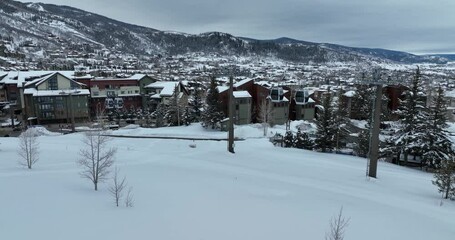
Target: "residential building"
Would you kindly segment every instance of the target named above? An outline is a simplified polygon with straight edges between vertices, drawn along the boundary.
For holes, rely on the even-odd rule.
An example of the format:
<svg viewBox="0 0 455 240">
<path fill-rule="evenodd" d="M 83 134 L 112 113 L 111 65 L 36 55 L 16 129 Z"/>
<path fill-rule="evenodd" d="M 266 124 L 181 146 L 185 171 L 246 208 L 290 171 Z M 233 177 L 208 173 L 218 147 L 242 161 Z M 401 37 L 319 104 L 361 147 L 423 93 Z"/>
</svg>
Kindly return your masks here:
<svg viewBox="0 0 455 240">
<path fill-rule="evenodd" d="M 56 72 L 25 83 L 23 91 L 24 115 L 24 119 L 28 120 L 30 124 L 63 123 L 70 123 L 73 117 L 76 122 L 80 121 L 84 121 L 89 119 L 88 99 L 90 94 L 88 89 L 83 89 L 84 85 L 73 80 L 65 76 L 58 72 Z"/>
<path fill-rule="evenodd" d="M 315 101 L 310 97 L 309 90 L 307 89 L 299 89 L 297 90 L 296 90 L 290 106 L 292 116 L 290 116 L 290 119 L 295 120 L 313 120 L 315 117 Z"/>
<path fill-rule="evenodd" d="M 289 92 L 281 87 L 275 87 L 270 90 L 270 94 L 268 98 L 272 107 L 272 112 L 271 114 L 272 118 L 271 123 L 272 125 L 276 125 L 285 124 L 289 119 L 289 102 L 288 98 L 286 98 L 285 94 Z"/>
<path fill-rule="evenodd" d="M 188 102 L 188 98 L 189 94 L 182 82 L 177 82 L 171 81 L 167 82 L 163 81 L 159 81 L 150 84 L 144 87 L 146 94 L 149 98 L 148 106 L 151 111 L 154 111 L 160 103 L 167 105 L 172 97 L 174 97 L 174 94 L 178 94 L 178 98 L 180 103 L 185 104 Z"/>
<path fill-rule="evenodd" d="M 234 91 L 233 93 L 235 110 L 234 115 L 235 120 L 234 123 L 238 125 L 247 124 L 251 123 L 252 107 L 252 98 L 250 94 L 246 91 Z"/>
<path fill-rule="evenodd" d="M 94 78 L 89 75 L 75 77 L 76 81 L 86 84 L 90 90 L 91 95 L 90 108 L 92 117 L 100 111 L 108 111 L 112 109 L 120 109 L 125 110 L 143 108 L 147 106 L 148 96 L 145 87 L 156 80 L 145 74 L 136 74 L 129 77 L 115 77 L 117 78 L 100 77 Z"/>
</svg>

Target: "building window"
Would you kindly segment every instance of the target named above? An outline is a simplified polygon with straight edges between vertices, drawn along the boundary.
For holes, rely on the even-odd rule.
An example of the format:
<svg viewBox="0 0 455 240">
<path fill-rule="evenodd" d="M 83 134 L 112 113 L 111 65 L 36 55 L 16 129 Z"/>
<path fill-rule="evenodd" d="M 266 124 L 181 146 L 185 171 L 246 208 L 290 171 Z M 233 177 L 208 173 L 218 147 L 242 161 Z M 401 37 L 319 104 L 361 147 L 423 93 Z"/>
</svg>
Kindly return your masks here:
<svg viewBox="0 0 455 240">
<path fill-rule="evenodd" d="M 56 109 L 60 110 L 64 108 L 64 107 L 63 103 L 57 103 L 56 105 Z"/>
<path fill-rule="evenodd" d="M 52 76 L 52 77 L 48 79 L 48 89 L 51 90 L 57 90 L 58 88 L 58 84 L 57 75 L 56 75 Z"/>
<path fill-rule="evenodd" d="M 41 110 L 46 111 L 53 110 L 53 106 L 50 104 L 41 104 L 40 107 Z"/>
<path fill-rule="evenodd" d="M 43 118 L 54 118 L 54 114 L 51 112 L 44 112 L 41 114 Z"/>
<path fill-rule="evenodd" d="M 38 102 L 41 103 L 47 103 L 52 102 L 52 99 L 49 97 L 38 97 Z"/>
<path fill-rule="evenodd" d="M 116 96 L 115 91 L 107 91 L 106 94 L 107 92 L 107 97 L 115 97 Z"/>
</svg>

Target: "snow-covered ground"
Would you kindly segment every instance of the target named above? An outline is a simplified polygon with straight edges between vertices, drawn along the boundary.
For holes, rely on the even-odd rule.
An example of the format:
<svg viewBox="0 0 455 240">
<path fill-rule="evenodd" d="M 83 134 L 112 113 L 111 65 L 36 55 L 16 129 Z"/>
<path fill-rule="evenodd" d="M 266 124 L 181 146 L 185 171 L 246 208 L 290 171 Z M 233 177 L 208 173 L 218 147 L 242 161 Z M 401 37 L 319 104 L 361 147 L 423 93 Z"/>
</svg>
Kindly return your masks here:
<svg viewBox="0 0 455 240">
<path fill-rule="evenodd" d="M 133 208 L 115 207 L 107 189 L 108 184 L 102 184 L 96 193 L 89 182 L 78 175 L 79 169 L 76 163 L 83 133 L 54 136 L 43 135 L 39 137 L 40 145 L 40 160 L 33 170 L 24 169 L 17 164 L 18 138 L 0 138 L 0 239 L 35 239 L 58 240 L 103 239 L 218 240 L 232 240 L 323 239 L 329 227 L 329 220 L 343 206 L 344 215 L 350 219 L 345 238 L 352 240 L 383 240 L 387 239 L 414 240 L 453 240 L 455 235 L 455 202 L 441 200 L 436 188 L 431 184 L 432 174 L 384 163 L 379 164 L 378 179 L 365 179 L 366 160 L 354 157 L 275 147 L 265 138 L 261 138 L 262 130 L 257 125 L 236 128 L 238 136 L 247 139 L 235 143 L 236 154 L 229 154 L 225 141 L 196 141 L 196 149 L 188 146 L 194 142 L 185 140 L 141 139 L 113 138 L 112 145 L 117 147 L 116 164 L 133 188 L 135 204 Z M 127 135 L 162 134 L 184 136 L 225 136 L 226 133 L 206 131 L 195 125 L 189 127 L 164 128 L 155 130 L 135 128 L 121 129 L 112 133 Z M 279 128 L 268 131 L 283 131 Z"/>
</svg>

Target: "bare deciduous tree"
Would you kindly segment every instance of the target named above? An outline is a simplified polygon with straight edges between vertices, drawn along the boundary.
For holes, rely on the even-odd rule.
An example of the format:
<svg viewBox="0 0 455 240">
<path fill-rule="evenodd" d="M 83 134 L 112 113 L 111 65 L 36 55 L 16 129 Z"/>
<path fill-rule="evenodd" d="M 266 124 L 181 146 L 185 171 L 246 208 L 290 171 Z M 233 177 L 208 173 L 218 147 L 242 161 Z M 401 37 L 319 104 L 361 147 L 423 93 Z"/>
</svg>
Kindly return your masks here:
<svg viewBox="0 0 455 240">
<path fill-rule="evenodd" d="M 123 192 L 127 184 L 126 181 L 126 177 L 122 177 L 124 178 L 121 180 L 119 178 L 119 172 L 117 168 L 116 168 L 114 172 L 114 175 L 112 179 L 112 184 L 109 188 L 109 191 L 113 197 L 118 208 L 121 197 L 122 199 L 123 193 Z"/>
<path fill-rule="evenodd" d="M 343 208 L 342 206 L 339 212 L 339 213 L 330 220 L 330 231 L 326 233 L 325 239 L 328 240 L 343 240 L 345 231 L 349 223 L 350 219 L 351 218 L 345 218 L 343 215 Z"/>
<path fill-rule="evenodd" d="M 259 119 L 258 120 L 262 123 L 263 127 L 263 131 L 264 138 L 267 134 L 267 130 L 269 125 L 271 125 L 273 112 L 272 104 L 267 101 L 268 100 L 263 100 L 260 104 L 258 111 L 258 115 Z"/>
<path fill-rule="evenodd" d="M 37 137 L 35 129 L 29 128 L 31 129 L 28 129 L 19 136 L 19 148 L 18 153 L 21 158 L 20 164 L 29 168 L 27 169 L 31 169 L 34 164 L 38 161 L 39 148 L 39 144 L 37 140 Z"/>
<path fill-rule="evenodd" d="M 90 180 L 91 180 L 94 185 L 95 191 L 99 190 L 98 189 L 98 183 L 104 181 L 107 177 L 114 162 L 114 157 L 116 152 L 116 148 L 108 148 L 108 144 L 111 138 L 103 134 L 103 131 L 90 131 L 85 133 L 83 140 L 84 146 L 86 147 L 80 150 L 80 158 L 77 163 L 83 168 L 81 176 Z"/>
<path fill-rule="evenodd" d="M 134 188 L 130 187 L 128 190 L 125 200 L 125 206 L 128 207 L 133 207 L 134 202 L 133 198 L 132 189 Z"/>
</svg>

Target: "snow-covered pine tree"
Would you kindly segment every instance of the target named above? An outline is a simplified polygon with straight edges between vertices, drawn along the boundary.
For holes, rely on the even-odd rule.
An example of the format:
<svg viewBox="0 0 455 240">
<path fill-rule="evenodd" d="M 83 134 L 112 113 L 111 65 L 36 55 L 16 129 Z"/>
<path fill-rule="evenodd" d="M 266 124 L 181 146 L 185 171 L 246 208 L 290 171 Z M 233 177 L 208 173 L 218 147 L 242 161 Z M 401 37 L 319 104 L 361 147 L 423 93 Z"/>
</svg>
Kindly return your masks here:
<svg viewBox="0 0 455 240">
<path fill-rule="evenodd" d="M 346 106 L 344 104 L 343 100 L 344 90 L 340 89 L 337 96 L 336 105 L 334 112 L 334 119 L 335 141 L 335 146 L 337 153 L 342 148 L 344 144 L 343 144 L 346 137 L 347 136 L 346 125 L 349 120 L 348 118 L 348 114 Z"/>
<path fill-rule="evenodd" d="M 431 182 L 438 187 L 439 192 L 443 194 L 443 198 L 448 199 L 449 197 L 451 198 L 455 198 L 455 162 L 453 158 L 445 160 L 444 160 L 440 162 L 440 167 L 436 171 L 434 175 L 435 180 Z"/>
<path fill-rule="evenodd" d="M 352 99 L 351 111 L 350 116 L 351 118 L 361 120 L 365 120 L 369 119 L 372 111 L 372 100 L 374 97 L 374 92 L 372 88 L 368 85 L 364 83 L 358 85 L 354 95 Z"/>
<path fill-rule="evenodd" d="M 314 145 L 313 141 L 312 141 L 306 133 L 301 131 L 301 129 L 299 128 L 294 139 L 294 147 L 301 149 L 303 149 L 312 150 Z"/>
<path fill-rule="evenodd" d="M 369 150 L 370 137 L 370 133 L 369 129 L 362 129 L 359 133 L 357 141 L 355 145 L 354 150 L 357 156 L 362 157 L 367 157 Z"/>
<path fill-rule="evenodd" d="M 208 92 L 206 99 L 206 107 L 202 115 L 202 124 L 204 128 L 208 128 L 215 129 L 219 127 L 219 124 L 221 120 L 223 120 L 224 115 L 222 111 L 221 110 L 219 98 L 219 93 L 217 87 L 216 79 L 212 76 Z"/>
<path fill-rule="evenodd" d="M 286 132 L 286 133 L 284 137 L 284 147 L 289 148 L 294 147 L 294 137 L 293 133 L 289 130 L 287 131 Z"/>
<path fill-rule="evenodd" d="M 333 150 L 336 146 L 335 137 L 335 132 L 334 119 L 332 107 L 332 96 L 329 89 L 328 93 L 323 94 L 322 101 L 322 109 L 319 109 L 317 116 L 317 122 L 316 120 L 317 127 L 315 143 L 315 148 L 323 152 L 329 152 Z"/>
<path fill-rule="evenodd" d="M 152 116 L 155 120 L 155 126 L 158 127 L 163 127 L 164 125 L 165 114 L 167 110 L 166 111 L 166 107 L 163 103 L 159 103 L 155 111 L 151 114 Z"/>
<path fill-rule="evenodd" d="M 183 114 L 182 119 L 182 124 L 186 125 L 187 126 L 191 124 L 191 123 L 194 122 L 193 116 L 194 118 L 194 116 L 191 111 L 190 107 L 186 107 Z"/>
<path fill-rule="evenodd" d="M 425 128 L 426 131 L 424 140 L 425 140 L 422 146 L 423 153 L 422 158 L 422 166 L 427 166 L 433 168 L 439 167 L 441 161 L 448 159 L 452 159 L 454 153 L 451 140 L 449 138 L 449 134 L 446 128 L 448 127 L 447 122 L 446 111 L 447 105 L 444 99 L 444 91 L 442 87 L 438 87 L 437 94 L 434 99 L 432 99 L 431 103 L 428 109 L 428 118 L 426 122 L 427 126 Z"/>
<path fill-rule="evenodd" d="M 406 93 L 406 98 L 402 103 L 398 112 L 400 118 L 399 125 L 400 123 L 400 128 L 396 134 L 389 139 L 389 148 L 394 148 L 391 152 L 397 153 L 397 160 L 399 160 L 401 154 L 403 154 L 404 164 L 407 165 L 409 155 L 420 156 L 422 155 L 422 145 L 425 141 L 426 136 L 425 135 L 427 124 L 428 115 L 425 104 L 424 97 L 425 97 L 422 91 L 421 75 L 418 67 L 411 83 L 411 88 Z"/>
<path fill-rule="evenodd" d="M 191 116 L 193 122 L 199 122 L 201 119 L 201 115 L 202 111 L 201 110 L 203 109 L 204 105 L 202 98 L 202 89 L 198 89 L 200 88 L 196 89 L 194 93 L 193 93 L 189 102 L 190 107 L 191 105 L 191 110 L 190 112 L 192 116 L 192 118 Z"/>
</svg>

